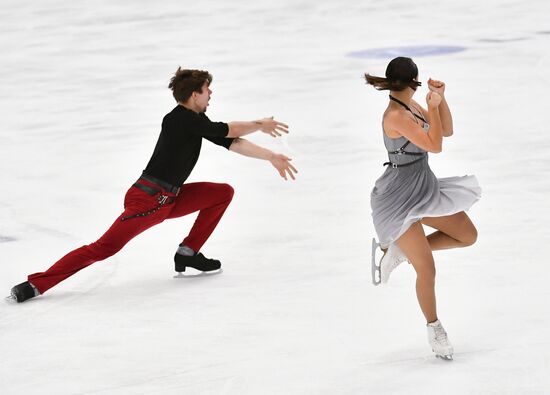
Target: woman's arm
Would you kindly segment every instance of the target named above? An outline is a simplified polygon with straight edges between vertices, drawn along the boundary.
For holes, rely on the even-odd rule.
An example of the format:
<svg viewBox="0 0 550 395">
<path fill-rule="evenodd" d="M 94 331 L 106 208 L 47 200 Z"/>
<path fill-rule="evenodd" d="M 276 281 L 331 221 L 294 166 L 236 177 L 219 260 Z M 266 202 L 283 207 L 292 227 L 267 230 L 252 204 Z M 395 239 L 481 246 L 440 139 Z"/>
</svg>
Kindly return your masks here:
<svg viewBox="0 0 550 395">
<path fill-rule="evenodd" d="M 442 132 L 444 137 L 448 137 L 453 135 L 453 122 L 451 113 L 447 102 L 446 101 L 444 96 L 442 96 L 442 100 L 439 109 L 439 113 L 441 118 L 442 128 Z"/>
<path fill-rule="evenodd" d="M 452 115 L 444 94 L 446 86 L 444 82 L 438 80 L 434 80 L 430 78 L 428 81 L 428 87 L 430 91 L 438 93 L 442 99 L 439 109 L 442 125 L 442 132 L 444 137 L 448 137 L 453 135 L 453 122 Z"/>
<path fill-rule="evenodd" d="M 438 107 L 441 102 L 441 96 L 434 92 L 429 92 L 426 99 L 428 104 L 428 109 L 426 113 L 430 127 L 427 132 L 408 116 L 404 116 L 401 112 L 395 111 L 389 112 L 384 119 L 384 128 L 386 132 L 391 137 L 392 134 L 403 136 L 417 146 L 429 152 L 438 153 L 442 151 L 442 125 Z"/>
<path fill-rule="evenodd" d="M 442 126 L 442 133 L 443 137 L 449 137 L 453 135 L 453 122 L 451 112 L 447 102 L 444 95 L 445 87 L 445 83 L 437 80 L 432 80 L 431 77 L 428 81 L 428 87 L 430 91 L 438 93 L 441 96 L 442 100 L 439 106 L 439 112 L 441 120 Z M 421 106 L 420 104 L 413 100 L 411 101 L 416 109 L 421 111 L 423 116 L 426 118 L 428 117 L 428 111 Z"/>
<path fill-rule="evenodd" d="M 268 160 L 276 169 L 283 178 L 287 181 L 287 173 L 294 181 L 295 175 L 298 171 L 290 164 L 291 158 L 289 158 L 284 155 L 275 153 L 269 150 L 259 146 L 243 138 L 236 138 L 229 148 L 232 151 L 248 157 L 264 160 Z"/>
</svg>

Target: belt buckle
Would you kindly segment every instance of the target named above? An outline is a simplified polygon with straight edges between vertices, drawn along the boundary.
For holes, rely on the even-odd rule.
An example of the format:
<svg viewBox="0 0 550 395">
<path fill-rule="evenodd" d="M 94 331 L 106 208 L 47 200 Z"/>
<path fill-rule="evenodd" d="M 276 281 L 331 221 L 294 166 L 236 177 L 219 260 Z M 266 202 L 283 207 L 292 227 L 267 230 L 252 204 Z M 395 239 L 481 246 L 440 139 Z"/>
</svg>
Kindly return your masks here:
<svg viewBox="0 0 550 395">
<path fill-rule="evenodd" d="M 166 195 L 159 195 L 158 200 L 158 201 L 160 205 L 164 205 L 166 202 L 168 198 L 168 196 Z"/>
<path fill-rule="evenodd" d="M 396 163 L 392 163 L 392 168 L 397 169 L 398 167 L 398 166 Z"/>
</svg>

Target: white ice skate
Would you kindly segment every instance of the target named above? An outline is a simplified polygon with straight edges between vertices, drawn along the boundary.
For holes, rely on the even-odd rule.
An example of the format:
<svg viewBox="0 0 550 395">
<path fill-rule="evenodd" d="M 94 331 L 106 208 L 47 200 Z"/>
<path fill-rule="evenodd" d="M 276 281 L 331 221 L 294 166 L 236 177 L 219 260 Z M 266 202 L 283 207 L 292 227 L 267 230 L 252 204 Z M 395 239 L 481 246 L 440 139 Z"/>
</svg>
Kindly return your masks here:
<svg viewBox="0 0 550 395">
<path fill-rule="evenodd" d="M 376 262 L 376 249 L 381 246 L 373 237 L 372 242 L 372 257 L 371 266 L 372 280 L 374 285 L 378 285 L 381 283 L 387 283 L 391 273 L 399 264 L 407 260 L 407 258 L 400 248 L 394 243 L 390 244 L 386 252 L 382 257 L 378 265 Z"/>
<path fill-rule="evenodd" d="M 453 347 L 449 340 L 446 332 L 438 319 L 435 322 L 427 324 L 428 341 L 432 348 L 435 354 L 435 356 L 444 360 L 453 360 L 453 354 L 454 352 Z"/>
</svg>

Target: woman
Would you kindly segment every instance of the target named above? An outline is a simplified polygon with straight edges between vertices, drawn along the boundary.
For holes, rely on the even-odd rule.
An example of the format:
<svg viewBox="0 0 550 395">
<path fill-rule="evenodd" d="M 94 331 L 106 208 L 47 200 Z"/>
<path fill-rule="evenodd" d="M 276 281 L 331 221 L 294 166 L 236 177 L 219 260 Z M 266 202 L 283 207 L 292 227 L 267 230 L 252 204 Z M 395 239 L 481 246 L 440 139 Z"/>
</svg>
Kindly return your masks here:
<svg viewBox="0 0 550 395">
<path fill-rule="evenodd" d="M 441 153 L 443 137 L 450 137 L 453 133 L 453 123 L 449 107 L 444 97 L 445 83 L 436 80 L 428 79 L 427 111 L 411 98 L 419 85 L 417 67 L 411 58 L 397 57 L 389 63 L 386 70 L 386 79 L 365 74 L 366 81 L 377 89 L 390 91 L 389 102 L 383 116 L 383 138 L 389 157 L 386 170 L 376 182 L 371 195 L 371 202 L 374 225 L 379 239 L 379 245 L 373 238 L 373 283 L 388 282 L 391 271 L 400 263 L 406 260 L 411 263 L 417 273 L 416 292 L 421 309 L 427 321 L 428 340 L 437 357 L 452 360 L 453 348 L 437 316 L 435 292 L 435 267 L 432 251 L 473 245 L 477 237 L 476 229 L 464 211 L 468 209 L 479 199 L 481 191 L 475 176 L 436 178 L 428 164 L 428 152 Z M 378 266 L 375 261 L 375 255 L 378 245 L 385 252 Z M 426 237 L 422 225 L 426 225 L 437 230 Z"/>
</svg>

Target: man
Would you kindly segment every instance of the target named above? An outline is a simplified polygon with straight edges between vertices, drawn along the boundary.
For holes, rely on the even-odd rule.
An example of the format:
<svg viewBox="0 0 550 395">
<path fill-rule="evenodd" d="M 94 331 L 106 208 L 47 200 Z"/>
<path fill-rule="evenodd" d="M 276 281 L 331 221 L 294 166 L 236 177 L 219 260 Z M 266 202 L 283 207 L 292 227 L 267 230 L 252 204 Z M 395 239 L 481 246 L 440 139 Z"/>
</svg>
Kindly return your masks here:
<svg viewBox="0 0 550 395">
<path fill-rule="evenodd" d="M 286 181 L 288 175 L 294 180 L 297 171 L 290 163 L 291 159 L 258 146 L 240 137 L 256 131 L 261 131 L 275 137 L 288 132 L 288 126 L 271 118 L 248 122 L 212 122 L 205 114 L 212 92 L 209 88 L 213 78 L 209 72 L 198 70 L 183 70 L 179 67 L 169 84 L 178 105 L 164 117 L 159 138 L 149 163 L 138 180 L 127 192 L 124 203 L 124 211 L 104 235 L 94 243 L 79 248 L 67 254 L 46 271 L 29 275 L 28 280 L 12 288 L 10 297 L 20 303 L 43 293 L 70 276 L 95 262 L 106 259 L 116 253 L 128 242 L 143 231 L 168 219 L 180 217 L 196 211 L 200 212 L 188 235 L 179 246 L 174 258 L 176 271 L 182 273 L 188 266 L 207 273 L 221 268 L 220 260 L 208 259 L 199 251 L 214 230 L 232 199 L 234 189 L 227 184 L 221 184 L 204 182 L 184 184 L 198 160 L 203 138 L 239 154 L 269 161 Z"/>
</svg>

